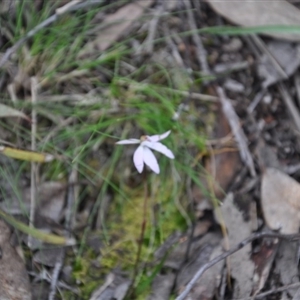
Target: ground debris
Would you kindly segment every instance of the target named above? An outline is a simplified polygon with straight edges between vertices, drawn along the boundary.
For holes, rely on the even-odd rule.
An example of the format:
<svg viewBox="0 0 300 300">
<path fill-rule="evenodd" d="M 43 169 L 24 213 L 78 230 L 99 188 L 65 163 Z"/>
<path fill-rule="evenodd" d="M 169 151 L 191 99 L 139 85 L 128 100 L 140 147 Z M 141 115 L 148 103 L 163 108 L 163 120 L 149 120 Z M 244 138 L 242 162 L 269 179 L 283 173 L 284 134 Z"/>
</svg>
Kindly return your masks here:
<svg viewBox="0 0 300 300">
<path fill-rule="evenodd" d="M 283 233 L 290 234 L 298 232 L 300 223 L 299 214 L 300 204 L 299 200 L 300 190 L 300 186 L 298 182 L 291 177 L 274 168 L 267 168 L 263 175 L 261 186 L 261 200 L 264 217 L 267 224 L 271 229 L 278 230 Z"/>
<path fill-rule="evenodd" d="M 254 264 L 250 257 L 251 249 L 251 245 L 248 245 L 236 253 L 231 256 L 228 261 L 229 274 L 235 279 L 234 292 L 234 298 L 248 297 L 252 294 L 253 287 Z M 242 239 L 246 238 L 251 235 L 252 231 L 252 227 L 251 222 L 244 220 L 242 212 L 238 210 L 234 203 L 234 197 L 232 193 L 229 193 L 225 199 L 221 208 L 221 214 L 228 231 L 228 243 L 231 247 L 239 243 Z"/>
<path fill-rule="evenodd" d="M 216 1 L 212 0 L 208 0 L 208 2 L 216 12 L 220 14 L 227 19 L 236 24 L 244 26 L 254 26 L 277 25 L 292 25 L 299 26 L 300 24 L 299 20 L 300 12 L 295 6 L 287 1 L 272 1 L 268 2 L 262 1 L 245 1 L 233 2 L 229 0 Z M 265 32 L 265 34 L 272 37 L 294 41 L 300 41 L 300 35 L 296 33 L 291 33 Z"/>
<path fill-rule="evenodd" d="M 31 289 L 28 276 L 25 267 L 24 262 L 10 243 L 10 238 L 11 234 L 9 228 L 4 221 L 0 220 L 0 248 L 1 252 L 0 267 L 0 300 L 31 300 Z"/>
</svg>

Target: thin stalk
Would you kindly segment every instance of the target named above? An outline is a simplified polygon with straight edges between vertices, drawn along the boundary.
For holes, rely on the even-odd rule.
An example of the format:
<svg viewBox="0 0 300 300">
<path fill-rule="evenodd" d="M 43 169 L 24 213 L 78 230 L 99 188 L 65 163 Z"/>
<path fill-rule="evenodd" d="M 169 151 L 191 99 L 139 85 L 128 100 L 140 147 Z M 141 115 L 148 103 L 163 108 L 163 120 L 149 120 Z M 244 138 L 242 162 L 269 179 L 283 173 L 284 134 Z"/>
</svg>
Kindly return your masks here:
<svg viewBox="0 0 300 300">
<path fill-rule="evenodd" d="M 135 280 L 138 273 L 138 269 L 141 257 L 141 255 L 145 233 L 147 222 L 147 217 L 148 197 L 148 191 L 147 180 L 144 180 L 144 191 L 145 195 L 144 198 L 143 215 L 143 219 L 141 229 L 140 237 L 139 241 L 137 254 L 136 259 L 134 266 L 134 269 L 132 282 L 127 295 L 127 299 L 131 299 L 131 298 L 135 284 Z"/>
</svg>

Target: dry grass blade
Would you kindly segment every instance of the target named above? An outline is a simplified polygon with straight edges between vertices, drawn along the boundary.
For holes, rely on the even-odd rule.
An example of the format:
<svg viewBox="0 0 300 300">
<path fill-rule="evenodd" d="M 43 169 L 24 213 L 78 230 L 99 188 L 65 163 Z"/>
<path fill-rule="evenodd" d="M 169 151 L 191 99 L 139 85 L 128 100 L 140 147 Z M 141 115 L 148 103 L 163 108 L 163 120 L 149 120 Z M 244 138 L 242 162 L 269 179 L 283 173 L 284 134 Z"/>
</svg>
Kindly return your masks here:
<svg viewBox="0 0 300 300">
<path fill-rule="evenodd" d="M 19 117 L 25 119 L 30 122 L 31 121 L 30 118 L 23 113 L 15 109 L 3 104 L 0 104 L 0 118 L 13 117 Z"/>
<path fill-rule="evenodd" d="M 78 3 L 81 1 L 73 1 L 58 9 L 55 14 L 50 17 L 41 23 L 31 30 L 22 38 L 17 41 L 12 47 L 8 49 L 2 57 L 0 61 L 0 68 L 2 68 L 10 58 L 12 54 L 16 52 L 26 41 L 32 37 L 38 32 L 44 28 L 55 22 L 58 18 L 59 16 L 72 10 L 80 9 L 80 8 L 88 6 L 94 6 L 94 5 L 102 2 L 104 0 L 94 0 L 92 1 L 87 1 L 84 3 Z"/>
<path fill-rule="evenodd" d="M 38 170 L 36 162 L 32 161 L 31 164 L 31 196 L 30 215 L 29 224 L 32 228 L 33 227 L 36 204 L 36 190 L 37 176 Z M 35 109 L 33 108 L 32 111 L 32 117 L 31 138 L 31 150 L 34 151 L 36 150 L 36 145 L 37 123 L 37 114 Z M 36 105 L 37 99 L 37 89 L 38 83 L 36 78 L 32 76 L 31 81 L 31 88 L 32 104 L 34 108 L 35 103 Z M 31 247 L 32 243 L 32 239 L 30 236 L 28 239 L 28 246 Z"/>
</svg>

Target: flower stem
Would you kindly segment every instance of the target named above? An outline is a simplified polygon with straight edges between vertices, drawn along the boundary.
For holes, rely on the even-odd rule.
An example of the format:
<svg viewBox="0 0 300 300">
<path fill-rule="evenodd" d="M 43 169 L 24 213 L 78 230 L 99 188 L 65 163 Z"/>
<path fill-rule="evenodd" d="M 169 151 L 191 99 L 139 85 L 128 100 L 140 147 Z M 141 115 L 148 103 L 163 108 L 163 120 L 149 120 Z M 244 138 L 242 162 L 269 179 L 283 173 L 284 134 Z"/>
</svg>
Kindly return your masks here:
<svg viewBox="0 0 300 300">
<path fill-rule="evenodd" d="M 142 250 L 146 227 L 147 221 L 147 217 L 148 197 L 148 191 L 147 182 L 148 181 L 144 180 L 144 198 L 143 215 L 143 219 L 142 223 L 140 236 L 138 245 L 138 249 L 134 267 L 133 277 L 131 285 L 128 291 L 126 299 L 132 299 L 131 297 L 134 291 L 135 281 L 136 283 L 136 277 L 138 273 L 138 270 L 141 257 Z"/>
</svg>

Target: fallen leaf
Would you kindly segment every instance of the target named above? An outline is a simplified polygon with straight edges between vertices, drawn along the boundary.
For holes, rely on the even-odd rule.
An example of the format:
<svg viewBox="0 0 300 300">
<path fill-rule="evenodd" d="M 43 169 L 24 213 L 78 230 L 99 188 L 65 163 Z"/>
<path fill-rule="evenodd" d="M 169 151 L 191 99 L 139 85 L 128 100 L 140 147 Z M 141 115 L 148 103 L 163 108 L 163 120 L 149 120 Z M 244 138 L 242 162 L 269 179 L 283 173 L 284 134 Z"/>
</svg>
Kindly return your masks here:
<svg viewBox="0 0 300 300">
<path fill-rule="evenodd" d="M 262 26 L 270 25 L 295 26 L 300 26 L 300 13 L 299 9 L 288 2 L 283 0 L 263 1 L 255 1 L 241 0 L 237 1 L 227 0 L 222 0 L 218 1 L 212 0 L 206 0 L 215 11 L 231 22 L 245 27 Z M 269 32 L 264 34 L 272 37 L 294 41 L 300 41 L 300 33 L 291 33 Z"/>
<path fill-rule="evenodd" d="M 41 216 L 54 221 L 58 223 L 60 219 L 64 204 L 65 200 L 66 192 L 67 187 L 65 183 L 61 182 L 53 181 L 47 181 L 36 186 L 36 196 L 37 200 L 36 207 L 36 212 Z M 6 212 L 13 215 L 29 213 L 30 209 L 31 201 L 31 187 L 18 187 L 21 191 L 21 202 L 19 197 L 20 195 L 13 190 L 9 189 L 5 194 L 4 198 L 2 202 L 0 202 L 0 207 Z"/>
<path fill-rule="evenodd" d="M 214 152 L 213 150 L 211 155 L 205 162 L 205 168 L 209 176 L 206 176 L 206 190 L 210 185 L 209 180 L 211 180 L 213 184 L 213 191 L 217 199 L 222 199 L 229 186 L 234 178 L 241 167 L 241 162 L 240 157 L 238 151 L 222 151 L 222 147 L 221 150 L 218 154 L 218 149 Z M 214 135 L 210 137 L 213 139 L 219 139 L 224 137 L 228 135 L 231 131 L 229 124 L 222 110 L 220 108 L 217 116 L 216 128 L 214 130 Z M 197 203 L 203 202 L 203 191 L 197 186 L 193 186 L 193 196 Z"/>
<path fill-rule="evenodd" d="M 0 118 L 9 117 L 20 117 L 24 119 L 25 119 L 30 122 L 31 121 L 29 117 L 28 117 L 23 113 L 15 109 L 3 104 L 0 104 Z"/>
<path fill-rule="evenodd" d="M 300 222 L 299 214 L 300 206 L 300 186 L 298 182 L 284 173 L 274 168 L 267 168 L 263 174 L 261 186 L 261 202 L 265 221 L 269 228 L 273 230 L 278 230 L 282 233 L 287 234 L 291 234 L 298 233 Z"/>
<path fill-rule="evenodd" d="M 158 274 L 153 281 L 150 296 L 146 299 L 149 300 L 163 300 L 170 299 L 171 292 L 173 287 L 176 276 L 175 273 L 169 272 L 165 274 Z"/>
<path fill-rule="evenodd" d="M 132 23 L 138 19 L 143 15 L 144 9 L 150 7 L 154 1 L 152 0 L 146 0 L 144 1 L 140 1 L 137 3 L 131 3 L 124 6 L 118 10 L 113 14 L 108 15 L 102 22 L 103 28 L 99 33 L 97 37 L 92 41 L 86 44 L 84 48 L 79 52 L 79 58 L 86 56 L 95 52 L 96 51 L 98 53 L 107 50 L 113 43 L 117 41 L 124 32 L 130 27 Z"/>
<path fill-rule="evenodd" d="M 251 249 L 251 245 L 249 244 L 231 256 L 229 265 L 230 267 L 230 274 L 236 281 L 234 288 L 234 299 L 241 298 L 250 297 L 253 287 L 254 264 L 250 257 Z M 234 196 L 230 192 L 224 200 L 221 209 L 222 216 L 227 227 L 228 235 L 229 247 L 232 247 L 251 235 L 252 231 L 252 226 L 251 221 L 245 221 L 243 217 L 243 213 L 240 211 L 238 209 L 234 203 Z"/>
<path fill-rule="evenodd" d="M 0 220 L 0 241 L 1 257 L 0 280 L 0 300 L 32 300 L 31 295 L 29 279 L 25 268 L 24 263 L 21 258 L 17 253 L 15 249 L 11 246 L 10 242 L 10 238 L 11 234 L 10 230 L 3 220 Z"/>
<path fill-rule="evenodd" d="M 65 200 L 66 192 L 66 184 L 59 182 L 53 181 L 49 181 L 43 183 L 37 187 L 37 196 L 38 200 L 37 211 L 40 215 L 48 218 L 54 221 L 58 222 L 60 219 L 64 204 Z M 30 195 L 31 189 L 27 189 L 27 199 L 30 200 Z"/>
<path fill-rule="evenodd" d="M 276 266 L 275 270 L 280 276 L 281 281 L 284 286 L 294 283 L 299 282 L 298 261 L 297 257 L 298 253 L 299 245 L 296 243 L 292 243 L 289 241 L 282 240 L 279 247 L 278 254 L 276 258 Z M 298 289 L 289 289 L 287 291 L 289 295 L 293 297 L 296 293 Z"/>
<path fill-rule="evenodd" d="M 254 278 L 256 279 L 254 284 L 253 293 L 255 295 L 261 291 L 264 287 L 266 282 L 269 277 L 270 272 L 273 265 L 274 260 L 277 253 L 278 247 L 279 245 L 278 240 L 274 239 L 263 239 L 262 243 L 259 248 L 259 251 L 253 254 L 252 257 L 253 261 L 255 265 L 255 273 Z"/>
<path fill-rule="evenodd" d="M 51 248 L 47 249 L 41 249 L 36 252 L 33 257 L 33 261 L 42 265 L 50 267 L 54 267 L 56 263 L 60 260 L 62 256 L 63 248 Z"/>
<path fill-rule="evenodd" d="M 109 274 L 108 274 L 107 278 L 103 285 L 101 286 L 93 292 L 90 298 L 90 300 L 105 300 L 110 299 L 123 300 L 129 288 L 131 281 L 122 277 L 121 275 L 111 273 Z"/>
<path fill-rule="evenodd" d="M 214 299 L 216 289 L 220 284 L 222 271 L 225 261 L 223 260 L 218 263 L 207 270 L 201 277 L 192 290 L 189 294 L 190 299 L 206 299 L 204 300 Z M 209 260 L 212 260 L 223 253 L 223 248 L 221 244 L 218 244 L 212 251 Z"/>
<path fill-rule="evenodd" d="M 191 244 L 188 260 L 184 265 L 182 265 L 185 255 L 186 247 L 190 241 L 186 241 L 177 247 L 167 260 L 165 265 L 170 267 L 170 261 L 177 258 L 178 267 L 180 270 L 177 276 L 176 285 L 176 291 L 180 291 L 184 287 L 185 287 L 199 269 L 201 267 L 209 261 L 222 253 L 222 235 L 218 232 L 209 232 L 203 236 L 200 240 L 194 240 Z M 190 299 L 204 299 L 208 299 L 213 296 L 215 290 L 219 284 L 221 270 L 224 264 L 224 260 L 222 260 L 204 273 L 196 284 L 197 288 L 190 293 Z M 176 266 L 176 263 L 172 265 Z"/>
</svg>

